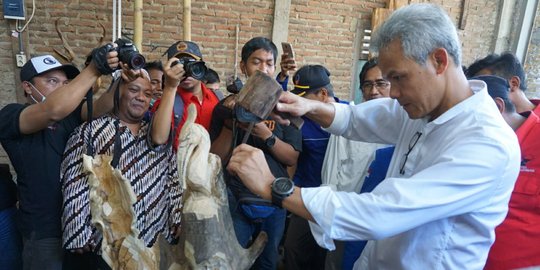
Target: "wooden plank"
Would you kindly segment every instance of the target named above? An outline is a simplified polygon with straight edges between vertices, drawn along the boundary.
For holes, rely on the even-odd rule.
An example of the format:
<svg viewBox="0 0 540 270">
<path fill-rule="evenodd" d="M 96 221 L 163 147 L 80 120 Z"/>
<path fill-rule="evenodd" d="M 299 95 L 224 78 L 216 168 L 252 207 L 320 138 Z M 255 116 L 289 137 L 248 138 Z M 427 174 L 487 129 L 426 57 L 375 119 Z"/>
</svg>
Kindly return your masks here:
<svg viewBox="0 0 540 270">
<path fill-rule="evenodd" d="M 395 10 L 400 8 L 409 4 L 409 0 L 389 0 L 388 3 L 387 8 L 391 10 Z"/>
<path fill-rule="evenodd" d="M 372 28 L 373 33 L 379 25 L 380 26 L 391 14 L 392 12 L 392 10 L 385 8 L 375 8 L 373 9 L 372 18 L 372 24 L 371 22 Z"/>
</svg>

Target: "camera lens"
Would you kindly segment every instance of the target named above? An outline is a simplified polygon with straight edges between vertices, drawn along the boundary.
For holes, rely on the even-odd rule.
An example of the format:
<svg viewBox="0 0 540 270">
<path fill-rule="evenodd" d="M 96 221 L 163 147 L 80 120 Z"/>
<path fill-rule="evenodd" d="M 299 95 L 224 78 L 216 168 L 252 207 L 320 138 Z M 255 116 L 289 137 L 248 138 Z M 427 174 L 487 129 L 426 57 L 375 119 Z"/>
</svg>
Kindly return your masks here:
<svg viewBox="0 0 540 270">
<path fill-rule="evenodd" d="M 202 80 L 204 77 L 207 71 L 207 69 L 204 62 L 200 61 L 198 62 L 194 62 L 189 64 L 189 69 L 192 77 L 197 80 Z"/>
<path fill-rule="evenodd" d="M 145 58 L 140 54 L 135 52 L 131 55 L 129 64 L 132 69 L 140 69 L 144 67 L 146 63 Z"/>
</svg>

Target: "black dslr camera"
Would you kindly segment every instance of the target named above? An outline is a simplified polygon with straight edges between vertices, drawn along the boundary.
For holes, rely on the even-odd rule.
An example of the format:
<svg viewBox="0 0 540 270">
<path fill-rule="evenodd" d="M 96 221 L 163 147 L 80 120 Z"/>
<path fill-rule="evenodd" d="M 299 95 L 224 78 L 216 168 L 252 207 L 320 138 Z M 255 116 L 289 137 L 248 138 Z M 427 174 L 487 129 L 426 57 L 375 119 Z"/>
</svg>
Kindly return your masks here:
<svg viewBox="0 0 540 270">
<path fill-rule="evenodd" d="M 229 93 L 234 94 L 238 94 L 242 88 L 243 86 L 243 84 L 241 80 L 237 77 L 232 76 L 226 79 L 226 88 Z"/>
<path fill-rule="evenodd" d="M 183 57 L 179 59 L 179 60 L 172 63 L 171 66 L 172 67 L 179 63 L 183 65 L 183 68 L 185 72 L 185 77 L 191 77 L 195 79 L 200 81 L 204 78 L 206 74 L 208 69 L 206 66 L 204 61 L 198 60 L 188 57 Z"/>
<path fill-rule="evenodd" d="M 120 61 L 129 65 L 130 69 L 139 69 L 144 68 L 146 62 L 144 57 L 138 51 L 135 45 L 130 41 L 126 39 L 119 38 L 114 42 L 118 45 L 115 49 L 118 53 L 118 57 Z"/>
</svg>

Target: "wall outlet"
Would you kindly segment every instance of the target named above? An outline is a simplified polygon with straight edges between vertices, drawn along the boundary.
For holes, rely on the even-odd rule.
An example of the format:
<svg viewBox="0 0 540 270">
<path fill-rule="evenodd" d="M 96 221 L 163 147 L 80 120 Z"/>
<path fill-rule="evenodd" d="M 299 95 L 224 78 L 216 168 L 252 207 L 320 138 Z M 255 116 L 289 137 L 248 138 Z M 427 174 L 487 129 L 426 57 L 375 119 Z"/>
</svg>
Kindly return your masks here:
<svg viewBox="0 0 540 270">
<path fill-rule="evenodd" d="M 21 53 L 17 54 L 16 55 L 16 61 L 17 67 L 22 67 L 26 62 L 26 55 Z"/>
</svg>

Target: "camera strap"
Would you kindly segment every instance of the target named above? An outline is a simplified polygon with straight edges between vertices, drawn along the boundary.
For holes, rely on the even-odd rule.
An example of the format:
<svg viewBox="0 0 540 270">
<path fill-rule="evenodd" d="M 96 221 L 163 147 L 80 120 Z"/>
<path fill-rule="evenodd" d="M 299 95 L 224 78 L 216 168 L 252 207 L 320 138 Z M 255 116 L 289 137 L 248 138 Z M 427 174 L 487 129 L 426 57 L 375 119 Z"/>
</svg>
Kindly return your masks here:
<svg viewBox="0 0 540 270">
<path fill-rule="evenodd" d="M 93 93 L 91 88 L 86 96 L 87 100 L 87 128 L 88 138 L 86 152 L 87 155 L 93 157 L 95 153 L 95 149 L 93 143 L 92 125 L 93 115 Z M 120 159 L 121 149 L 122 151 L 121 145 L 120 130 L 119 126 L 120 120 L 116 117 L 114 122 L 115 128 L 115 137 L 113 153 L 113 158 L 110 165 L 114 168 L 117 168 Z M 118 108 L 119 104 L 119 89 L 121 77 L 117 77 L 119 78 L 114 78 L 109 91 L 114 87 L 113 115 L 117 115 Z"/>
<path fill-rule="evenodd" d="M 93 119 L 93 89 L 91 89 L 87 92 L 86 97 L 87 111 L 88 139 L 86 153 L 89 156 L 93 157 L 95 152 L 91 138 L 92 136 L 92 127 L 91 123 Z"/>
</svg>

